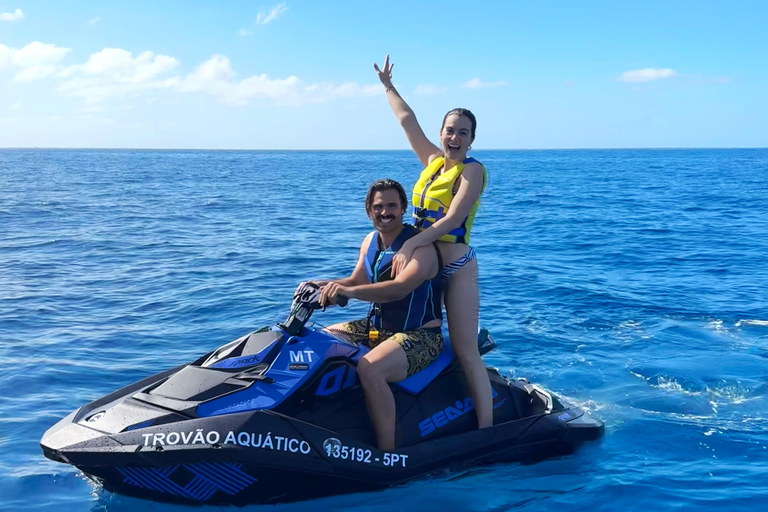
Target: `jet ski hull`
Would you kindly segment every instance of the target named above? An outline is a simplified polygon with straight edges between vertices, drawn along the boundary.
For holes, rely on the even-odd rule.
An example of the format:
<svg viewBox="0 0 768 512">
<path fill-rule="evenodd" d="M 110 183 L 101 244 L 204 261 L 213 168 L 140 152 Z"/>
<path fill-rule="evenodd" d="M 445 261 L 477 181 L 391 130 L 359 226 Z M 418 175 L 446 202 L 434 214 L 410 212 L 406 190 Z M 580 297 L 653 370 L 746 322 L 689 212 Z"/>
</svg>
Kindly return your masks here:
<svg viewBox="0 0 768 512">
<path fill-rule="evenodd" d="M 570 451 L 578 444 L 601 437 L 604 423 L 577 407 L 571 406 L 532 383 L 507 379 L 492 368 L 487 369 L 493 396 L 494 426 L 478 431 L 474 407 L 448 341 L 439 357 L 422 371 L 392 386 L 396 407 L 396 451 L 378 451 L 356 369 L 367 348 L 304 325 L 316 304 L 305 305 L 299 296 L 286 323 L 252 332 L 190 363 L 141 380 L 78 409 L 49 429 L 40 441 L 45 457 L 75 466 L 107 490 L 158 501 L 237 505 L 284 502 L 378 489 L 419 478 L 436 471 L 468 465 L 536 459 Z M 482 354 L 496 345 L 484 329 L 477 340 Z"/>
<path fill-rule="evenodd" d="M 159 424 L 153 425 L 146 419 L 135 428 L 116 433 L 105 432 L 89 427 L 86 418 L 103 404 L 84 407 L 65 418 L 47 432 L 40 443 L 47 458 L 71 464 L 110 491 L 157 501 L 238 505 L 295 501 L 351 492 L 374 490 L 406 482 L 443 469 L 482 464 L 538 459 L 572 451 L 577 444 L 599 438 L 604 430 L 602 422 L 581 409 L 557 402 L 557 410 L 507 421 L 482 430 L 474 429 L 421 442 L 386 453 L 361 440 L 360 432 L 341 433 L 270 410 L 255 411 L 200 418 L 187 418 L 182 421 L 166 421 L 176 413 L 152 406 Z M 524 383 L 510 381 L 490 371 L 496 393 L 497 417 L 513 394 L 524 394 Z M 475 421 L 474 413 L 457 417 L 452 420 L 470 425 Z M 452 412 L 446 407 L 435 419 L 447 421 Z M 140 394 L 134 386 L 118 403 Z M 408 397 L 396 392 L 399 402 Z M 429 423 L 421 420 L 422 432 Z"/>
</svg>

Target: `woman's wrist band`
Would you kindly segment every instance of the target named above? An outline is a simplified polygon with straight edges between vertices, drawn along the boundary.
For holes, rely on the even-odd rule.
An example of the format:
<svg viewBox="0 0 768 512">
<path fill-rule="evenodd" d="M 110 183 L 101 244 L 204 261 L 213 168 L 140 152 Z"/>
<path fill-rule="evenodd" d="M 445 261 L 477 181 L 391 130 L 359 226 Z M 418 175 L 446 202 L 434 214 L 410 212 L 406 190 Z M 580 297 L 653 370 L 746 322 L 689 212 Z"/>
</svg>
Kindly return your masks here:
<svg viewBox="0 0 768 512">
<path fill-rule="evenodd" d="M 395 90 L 394 86 L 389 86 L 385 88 L 385 93 L 387 93 Z"/>
</svg>

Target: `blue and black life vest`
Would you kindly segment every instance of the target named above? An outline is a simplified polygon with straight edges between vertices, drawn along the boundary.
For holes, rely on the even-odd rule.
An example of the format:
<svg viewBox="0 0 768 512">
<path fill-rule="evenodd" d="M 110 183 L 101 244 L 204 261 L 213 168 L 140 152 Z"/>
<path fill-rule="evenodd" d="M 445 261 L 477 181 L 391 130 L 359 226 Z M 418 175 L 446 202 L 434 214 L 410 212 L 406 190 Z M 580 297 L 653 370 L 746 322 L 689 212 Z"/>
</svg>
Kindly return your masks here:
<svg viewBox="0 0 768 512">
<path fill-rule="evenodd" d="M 432 244 L 437 253 L 438 263 L 438 270 L 435 277 L 425 281 L 403 299 L 386 303 L 374 304 L 374 317 L 373 324 L 376 328 L 388 330 L 394 332 L 401 332 L 418 328 L 435 319 L 442 320 L 442 280 L 441 276 L 442 260 L 436 244 Z M 380 234 L 375 230 L 365 253 L 365 267 L 369 282 L 374 283 L 392 279 L 391 272 L 393 258 L 405 241 L 420 232 L 416 227 L 406 224 L 392 245 L 381 251 Z"/>
</svg>

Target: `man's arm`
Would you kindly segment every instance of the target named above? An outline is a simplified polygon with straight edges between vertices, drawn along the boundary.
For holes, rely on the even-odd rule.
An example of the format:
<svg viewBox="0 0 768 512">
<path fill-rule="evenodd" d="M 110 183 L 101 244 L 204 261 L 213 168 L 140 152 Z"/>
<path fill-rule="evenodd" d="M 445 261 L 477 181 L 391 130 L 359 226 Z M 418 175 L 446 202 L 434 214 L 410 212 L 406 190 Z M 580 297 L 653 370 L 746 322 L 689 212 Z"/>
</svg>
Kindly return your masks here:
<svg viewBox="0 0 768 512">
<path fill-rule="evenodd" d="M 324 288 L 320 304 L 335 303 L 335 297 L 339 294 L 364 301 L 384 303 L 398 300 L 403 298 L 425 281 L 434 277 L 438 269 L 436 250 L 432 244 L 428 246 L 418 248 L 403 271 L 392 280 L 376 283 L 370 283 L 351 285 L 346 285 L 338 282 L 330 283 Z"/>
</svg>

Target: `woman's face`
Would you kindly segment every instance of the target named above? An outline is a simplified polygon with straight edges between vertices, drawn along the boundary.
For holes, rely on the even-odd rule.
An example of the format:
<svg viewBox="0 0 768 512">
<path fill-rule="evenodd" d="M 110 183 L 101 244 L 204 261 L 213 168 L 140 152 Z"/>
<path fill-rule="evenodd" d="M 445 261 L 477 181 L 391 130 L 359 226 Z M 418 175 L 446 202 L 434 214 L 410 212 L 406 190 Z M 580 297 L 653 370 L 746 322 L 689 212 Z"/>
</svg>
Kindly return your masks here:
<svg viewBox="0 0 768 512">
<path fill-rule="evenodd" d="M 440 132 L 440 141 L 445 157 L 450 160 L 463 160 L 466 156 L 467 151 L 473 140 L 471 136 L 471 120 L 467 117 L 453 114 L 448 116 L 443 127 Z"/>
</svg>

